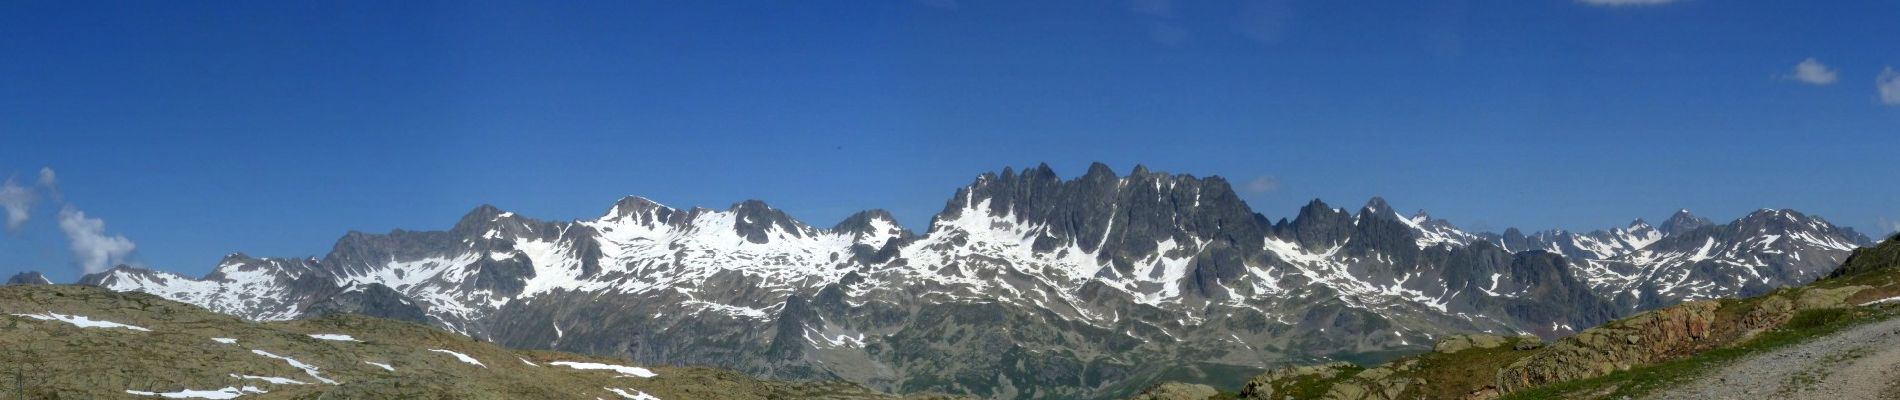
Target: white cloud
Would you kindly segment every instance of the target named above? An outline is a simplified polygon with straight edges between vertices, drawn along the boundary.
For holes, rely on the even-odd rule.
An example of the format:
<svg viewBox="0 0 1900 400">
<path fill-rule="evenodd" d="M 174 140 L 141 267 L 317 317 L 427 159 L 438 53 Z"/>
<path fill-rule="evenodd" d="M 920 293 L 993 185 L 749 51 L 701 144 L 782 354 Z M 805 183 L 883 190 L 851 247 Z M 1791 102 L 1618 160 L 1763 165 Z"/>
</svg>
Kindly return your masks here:
<svg viewBox="0 0 1900 400">
<path fill-rule="evenodd" d="M 104 232 L 106 223 L 100 219 L 86 217 L 85 213 L 69 205 L 59 212 L 59 225 L 68 238 L 75 260 L 85 274 L 100 272 L 123 263 L 136 247 L 132 241 L 121 235 L 108 235 Z"/>
<path fill-rule="evenodd" d="M 1814 58 L 1808 58 L 1795 66 L 1791 74 L 1785 77 L 1813 85 L 1829 85 L 1835 83 L 1838 79 L 1838 71 L 1829 68 Z"/>
<path fill-rule="evenodd" d="M 1596 6 L 1645 6 L 1666 4 L 1675 2 L 1677 0 L 1577 0 L 1581 3 Z"/>
<path fill-rule="evenodd" d="M 1884 68 L 1882 72 L 1876 80 L 1876 86 L 1879 92 L 1881 100 L 1884 104 L 1891 105 L 1900 105 L 1900 72 L 1897 72 L 1890 66 Z"/>
<path fill-rule="evenodd" d="M 1259 176 L 1247 182 L 1243 189 L 1250 193 L 1264 193 L 1277 191 L 1280 187 L 1280 182 L 1277 178 L 1270 176 Z"/>
<path fill-rule="evenodd" d="M 4 208 L 6 216 L 6 229 L 10 232 L 17 232 L 22 225 L 29 219 L 31 206 L 35 199 L 35 193 L 29 188 L 16 184 L 14 180 L 10 178 L 0 185 L 0 208 Z"/>
</svg>

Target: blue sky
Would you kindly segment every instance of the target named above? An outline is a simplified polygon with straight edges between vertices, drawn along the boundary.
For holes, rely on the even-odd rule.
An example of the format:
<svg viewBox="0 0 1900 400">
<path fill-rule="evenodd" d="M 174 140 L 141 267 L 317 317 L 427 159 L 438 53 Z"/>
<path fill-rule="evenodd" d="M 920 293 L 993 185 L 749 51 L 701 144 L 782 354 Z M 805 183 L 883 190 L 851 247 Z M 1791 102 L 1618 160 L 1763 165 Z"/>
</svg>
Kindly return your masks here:
<svg viewBox="0 0 1900 400">
<path fill-rule="evenodd" d="M 322 256 L 343 232 L 445 228 L 483 202 L 548 219 L 591 218 L 623 195 L 639 194 L 676 206 L 724 207 L 741 199 L 760 198 L 813 225 L 828 226 L 857 209 L 886 208 L 919 230 L 953 191 L 981 172 L 1046 162 L 1068 177 L 1101 160 L 1124 174 L 1138 162 L 1157 170 L 1228 177 L 1257 211 L 1277 220 L 1314 197 L 1352 208 L 1377 194 L 1403 210 L 1424 209 L 1468 228 L 1605 229 L 1641 216 L 1657 221 L 1680 207 L 1723 221 L 1762 207 L 1794 207 L 1873 234 L 1900 222 L 1900 190 L 1892 164 L 1900 137 L 1900 78 L 1900 32 L 1900 2 L 1672 1 L 1481 1 L 1379 2 L 1283 1 L 801 1 L 547 3 L 543 2 L 249 2 L 0 2 L 0 173 L 13 178 L 14 198 L 35 198 L 20 224 L 0 237 L 0 273 L 37 269 L 69 282 L 87 258 L 75 252 L 66 231 L 85 233 L 82 247 L 110 258 L 198 276 L 229 251 L 264 256 Z M 42 167 L 56 171 L 58 196 L 37 181 Z"/>
</svg>

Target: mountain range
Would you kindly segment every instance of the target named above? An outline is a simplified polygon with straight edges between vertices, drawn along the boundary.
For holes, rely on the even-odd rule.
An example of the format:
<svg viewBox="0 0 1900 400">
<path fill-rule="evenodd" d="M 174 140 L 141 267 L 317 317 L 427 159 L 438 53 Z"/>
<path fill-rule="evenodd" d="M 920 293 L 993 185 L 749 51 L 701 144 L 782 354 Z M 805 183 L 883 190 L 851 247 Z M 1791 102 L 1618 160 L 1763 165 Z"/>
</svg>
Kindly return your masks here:
<svg viewBox="0 0 1900 400">
<path fill-rule="evenodd" d="M 631 360 L 648 365 L 711 365 L 771 378 L 845 380 L 892 392 L 946 392 L 998 398 L 1104 398 L 1131 395 L 1152 381 L 1173 380 L 1236 387 L 1265 367 L 1336 360 L 1374 362 L 1429 348 L 1438 337 L 1463 333 L 1528 334 L 1554 339 L 1635 312 L 1698 299 L 1750 296 L 1814 280 L 1834 269 L 1853 249 L 1872 244 L 1864 235 L 1793 210 L 1762 209 L 1722 225 L 1681 211 L 1657 227 L 1638 219 L 1624 227 L 1590 232 L 1468 232 L 1421 212 L 1407 216 L 1376 197 L 1355 211 L 1314 200 L 1289 217 L 1270 219 L 1245 204 L 1225 179 L 1157 172 L 1138 166 L 1125 177 L 1098 163 L 1081 176 L 1064 180 L 1047 166 L 982 174 L 954 194 L 922 233 L 905 230 L 887 211 L 865 210 L 829 227 L 813 227 L 759 201 L 743 201 L 725 209 L 673 208 L 642 197 L 623 197 L 595 219 L 544 221 L 483 205 L 442 231 L 349 232 L 322 258 L 259 258 L 233 253 L 201 279 L 126 266 L 83 277 L 80 283 L 120 291 L 144 292 L 256 321 L 279 321 L 347 312 L 419 322 L 513 348 L 555 350 Z"/>
</svg>

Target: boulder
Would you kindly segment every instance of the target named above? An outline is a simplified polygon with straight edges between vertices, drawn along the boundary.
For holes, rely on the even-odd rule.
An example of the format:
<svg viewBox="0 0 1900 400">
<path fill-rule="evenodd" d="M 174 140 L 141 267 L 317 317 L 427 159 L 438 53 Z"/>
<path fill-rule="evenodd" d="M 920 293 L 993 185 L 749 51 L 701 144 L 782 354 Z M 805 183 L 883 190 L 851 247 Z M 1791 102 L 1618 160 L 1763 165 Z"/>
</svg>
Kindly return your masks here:
<svg viewBox="0 0 1900 400">
<path fill-rule="evenodd" d="M 1533 335 L 1521 335 L 1513 345 L 1513 350 L 1523 351 L 1539 349 L 1543 347 L 1544 343 L 1540 337 Z"/>
</svg>

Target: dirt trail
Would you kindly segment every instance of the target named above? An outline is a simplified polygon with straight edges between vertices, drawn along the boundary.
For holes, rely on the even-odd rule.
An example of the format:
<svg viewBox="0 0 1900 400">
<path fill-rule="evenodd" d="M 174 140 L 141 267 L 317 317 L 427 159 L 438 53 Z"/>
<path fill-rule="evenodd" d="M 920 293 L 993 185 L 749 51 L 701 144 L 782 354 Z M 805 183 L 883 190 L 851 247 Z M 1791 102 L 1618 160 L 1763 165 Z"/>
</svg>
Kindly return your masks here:
<svg viewBox="0 0 1900 400">
<path fill-rule="evenodd" d="M 1900 399 L 1900 318 L 1888 319 L 1855 327 L 1807 342 L 1742 359 L 1677 388 L 1650 397 L 1656 399 L 1808 399 L 1831 400 L 1866 399 Z"/>
</svg>

